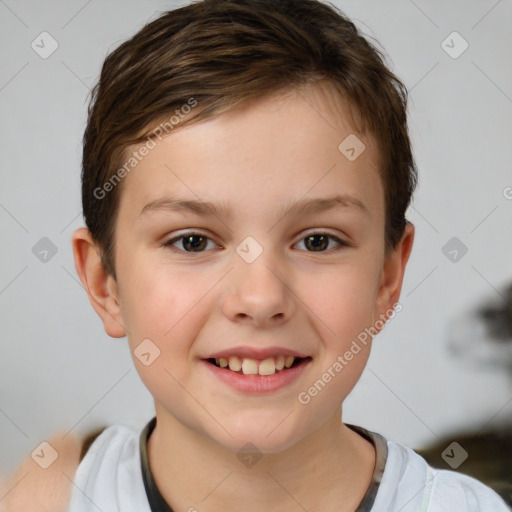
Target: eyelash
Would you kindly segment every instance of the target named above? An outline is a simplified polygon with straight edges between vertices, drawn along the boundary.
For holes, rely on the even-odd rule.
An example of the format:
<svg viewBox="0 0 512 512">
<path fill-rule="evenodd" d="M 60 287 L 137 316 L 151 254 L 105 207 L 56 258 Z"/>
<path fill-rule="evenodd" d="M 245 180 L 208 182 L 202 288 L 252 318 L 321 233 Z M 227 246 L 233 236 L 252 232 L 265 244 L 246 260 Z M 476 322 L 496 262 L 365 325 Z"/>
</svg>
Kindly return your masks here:
<svg viewBox="0 0 512 512">
<path fill-rule="evenodd" d="M 189 231 L 177 237 L 171 239 L 163 243 L 162 245 L 174 252 L 179 252 L 193 255 L 208 252 L 205 250 L 196 252 L 183 250 L 173 246 L 174 243 L 190 236 L 200 236 L 212 242 L 211 238 L 201 233 L 193 231 Z M 308 233 L 308 234 L 300 239 L 299 242 L 303 242 L 307 237 L 318 235 L 327 235 L 328 238 L 333 240 L 339 244 L 337 248 L 323 251 L 305 251 L 312 253 L 318 252 L 321 253 L 330 253 L 335 252 L 343 248 L 350 247 L 349 243 L 329 233 L 320 231 Z"/>
</svg>

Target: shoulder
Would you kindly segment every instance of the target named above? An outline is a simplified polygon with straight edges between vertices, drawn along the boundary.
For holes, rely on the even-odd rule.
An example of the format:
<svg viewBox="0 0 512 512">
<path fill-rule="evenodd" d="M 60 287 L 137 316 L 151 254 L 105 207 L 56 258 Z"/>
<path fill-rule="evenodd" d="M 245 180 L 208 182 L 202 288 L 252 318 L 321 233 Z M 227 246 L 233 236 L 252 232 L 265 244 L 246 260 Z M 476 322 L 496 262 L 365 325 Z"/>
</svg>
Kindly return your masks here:
<svg viewBox="0 0 512 512">
<path fill-rule="evenodd" d="M 432 496 L 432 500 L 439 508 L 439 510 L 445 510 L 448 504 L 452 507 L 466 507 L 461 510 L 488 512 L 509 512 L 512 510 L 495 491 L 480 481 L 468 475 L 453 471 L 441 469 L 433 469 L 434 477 Z"/>
<path fill-rule="evenodd" d="M 70 500 L 73 478 L 81 461 L 94 441 L 106 428 L 102 427 L 90 432 L 83 437 L 63 433 L 54 435 L 36 448 L 5 481 L 0 483 L 0 495 L 5 497 L 0 501 L 0 512 L 28 512 L 46 510 L 51 510 L 57 512 L 65 511 Z"/>
<path fill-rule="evenodd" d="M 387 484 L 395 486 L 398 502 L 410 500 L 427 512 L 438 512 L 451 511 L 468 512 L 472 511 L 487 512 L 510 512 L 510 508 L 496 492 L 475 478 L 455 471 L 431 467 L 422 456 L 406 446 L 395 442 L 388 442 L 388 461 L 389 471 Z"/>
<path fill-rule="evenodd" d="M 139 443 L 140 435 L 136 428 L 120 424 L 110 426 L 102 431 L 90 446 L 75 473 L 69 504 L 69 510 L 77 510 L 90 512 L 98 510 L 133 510 L 144 511 L 149 510 L 147 500 L 141 468 Z"/>
</svg>

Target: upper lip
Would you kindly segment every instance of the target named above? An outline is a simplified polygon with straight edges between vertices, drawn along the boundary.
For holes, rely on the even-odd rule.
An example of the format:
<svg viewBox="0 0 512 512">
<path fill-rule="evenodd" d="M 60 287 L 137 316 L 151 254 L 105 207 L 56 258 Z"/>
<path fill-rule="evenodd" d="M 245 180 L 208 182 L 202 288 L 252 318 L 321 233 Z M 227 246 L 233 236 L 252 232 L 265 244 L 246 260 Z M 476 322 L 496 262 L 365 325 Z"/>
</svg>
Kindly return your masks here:
<svg viewBox="0 0 512 512">
<path fill-rule="evenodd" d="M 247 358 L 261 360 L 281 355 L 286 356 L 293 356 L 297 358 L 304 358 L 308 356 L 297 351 L 282 347 L 278 347 L 256 348 L 248 346 L 238 346 L 216 352 L 208 356 L 206 359 L 213 358 L 224 358 L 228 359 L 229 357 L 236 356 L 243 358 Z"/>
</svg>

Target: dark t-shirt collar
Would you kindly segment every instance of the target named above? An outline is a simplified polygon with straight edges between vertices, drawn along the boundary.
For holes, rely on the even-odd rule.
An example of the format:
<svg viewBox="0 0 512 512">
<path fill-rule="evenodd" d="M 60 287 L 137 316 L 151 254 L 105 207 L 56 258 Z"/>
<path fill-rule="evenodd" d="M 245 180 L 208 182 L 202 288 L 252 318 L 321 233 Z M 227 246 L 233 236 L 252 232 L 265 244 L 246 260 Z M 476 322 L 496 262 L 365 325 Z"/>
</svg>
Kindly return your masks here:
<svg viewBox="0 0 512 512">
<path fill-rule="evenodd" d="M 371 483 L 361 502 L 355 512 L 370 512 L 375 501 L 386 463 L 388 452 L 387 442 L 385 438 L 379 434 L 367 430 L 362 427 L 349 424 L 344 424 L 369 441 L 374 445 L 376 452 L 376 463 L 373 474 Z M 174 512 L 165 501 L 157 487 L 149 467 L 147 452 L 147 442 L 156 425 L 156 416 L 146 424 L 139 437 L 141 467 L 144 485 L 149 504 L 152 512 Z"/>
</svg>

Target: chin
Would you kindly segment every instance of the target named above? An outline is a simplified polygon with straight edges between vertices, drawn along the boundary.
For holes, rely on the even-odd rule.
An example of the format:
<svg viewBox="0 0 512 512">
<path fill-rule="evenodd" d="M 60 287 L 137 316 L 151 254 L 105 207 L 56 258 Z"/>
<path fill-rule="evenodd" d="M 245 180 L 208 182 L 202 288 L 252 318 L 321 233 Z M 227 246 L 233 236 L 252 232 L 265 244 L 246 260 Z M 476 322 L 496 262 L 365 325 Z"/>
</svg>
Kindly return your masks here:
<svg viewBox="0 0 512 512">
<path fill-rule="evenodd" d="M 231 421 L 226 421 L 223 425 L 229 433 L 228 435 L 224 430 L 217 432 L 215 438 L 219 444 L 232 451 L 237 452 L 251 451 L 268 454 L 281 452 L 298 442 L 307 435 L 303 426 L 299 429 L 295 423 L 291 421 L 291 414 L 288 418 L 284 413 L 266 414 L 266 418 L 261 418 L 261 413 L 254 412 L 250 414 L 239 415 Z"/>
</svg>

